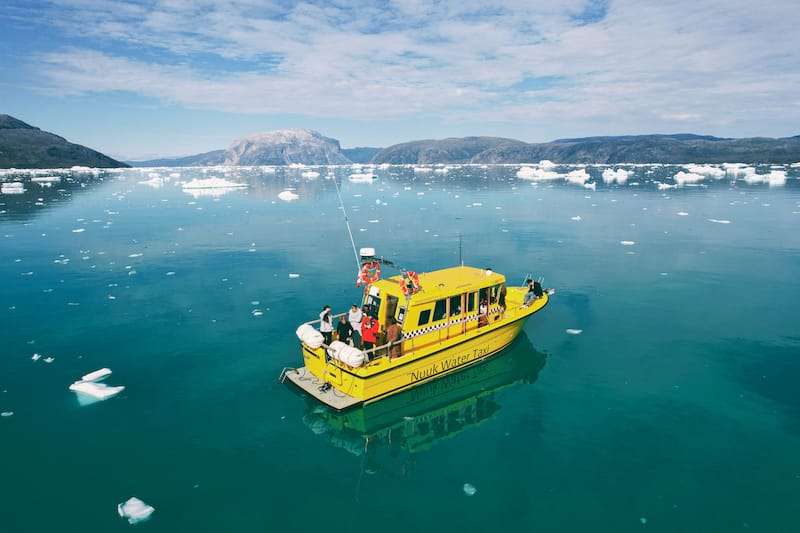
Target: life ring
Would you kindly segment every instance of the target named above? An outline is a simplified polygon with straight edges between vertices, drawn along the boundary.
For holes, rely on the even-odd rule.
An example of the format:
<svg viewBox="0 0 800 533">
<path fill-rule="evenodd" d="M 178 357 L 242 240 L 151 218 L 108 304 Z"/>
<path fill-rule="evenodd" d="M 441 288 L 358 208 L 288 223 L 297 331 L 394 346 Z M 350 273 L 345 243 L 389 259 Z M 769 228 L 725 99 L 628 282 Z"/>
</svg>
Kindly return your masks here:
<svg viewBox="0 0 800 533">
<path fill-rule="evenodd" d="M 405 276 L 403 276 L 400 282 L 401 288 L 404 295 L 408 295 L 413 294 L 418 291 L 420 287 L 419 276 L 413 271 L 407 271 Z"/>
<path fill-rule="evenodd" d="M 380 277 L 380 267 L 379 263 L 375 261 L 370 261 L 372 262 L 365 263 L 362 268 L 360 274 L 360 280 L 364 281 L 365 283 L 370 284 L 376 282 Z"/>
</svg>

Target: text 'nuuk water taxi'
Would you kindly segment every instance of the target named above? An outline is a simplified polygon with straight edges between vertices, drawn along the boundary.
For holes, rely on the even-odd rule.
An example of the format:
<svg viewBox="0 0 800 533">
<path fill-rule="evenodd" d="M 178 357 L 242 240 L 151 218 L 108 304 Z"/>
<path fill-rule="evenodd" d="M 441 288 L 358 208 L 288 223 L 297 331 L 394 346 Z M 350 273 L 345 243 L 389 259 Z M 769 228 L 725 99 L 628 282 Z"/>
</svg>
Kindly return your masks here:
<svg viewBox="0 0 800 533">
<path fill-rule="evenodd" d="M 507 285 L 505 276 L 487 269 L 459 266 L 423 273 L 400 269 L 400 274 L 387 278 L 380 278 L 381 265 L 395 266 L 389 261 L 376 257 L 373 248 L 362 248 L 360 253 L 362 268 L 358 276 L 358 284 L 365 283 L 360 310 L 354 305 L 364 336 L 363 346 L 359 335 L 354 335 L 355 346 L 335 337 L 331 317 L 348 317 L 347 311 L 331 313 L 326 307 L 319 319 L 302 324 L 296 332 L 301 342 L 304 366 L 296 369 L 286 369 L 282 375 L 314 398 L 338 410 L 375 401 L 425 383 L 484 360 L 506 348 L 520 332 L 526 320 L 546 305 L 553 290 L 543 291 L 538 281 L 521 287 Z"/>
</svg>

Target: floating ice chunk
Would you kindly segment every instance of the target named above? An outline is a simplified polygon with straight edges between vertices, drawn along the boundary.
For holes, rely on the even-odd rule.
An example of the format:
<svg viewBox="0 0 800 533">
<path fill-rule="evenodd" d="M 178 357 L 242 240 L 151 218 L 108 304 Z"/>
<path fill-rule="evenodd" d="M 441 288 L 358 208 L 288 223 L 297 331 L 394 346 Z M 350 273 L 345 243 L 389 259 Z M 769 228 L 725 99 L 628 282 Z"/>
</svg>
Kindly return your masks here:
<svg viewBox="0 0 800 533">
<path fill-rule="evenodd" d="M 566 329 L 566 333 L 572 335 L 578 335 L 582 333 L 583 331 L 582 329 L 578 329 L 568 328 L 570 329 Z"/>
<path fill-rule="evenodd" d="M 723 224 L 730 224 L 730 220 L 722 219 L 709 219 L 707 220 L 714 223 Z"/>
<path fill-rule="evenodd" d="M 200 189 L 223 188 L 243 188 L 248 186 L 244 184 L 230 181 L 217 177 L 210 177 L 212 178 L 200 179 L 194 179 L 181 185 L 183 189 Z"/>
<path fill-rule="evenodd" d="M 711 178 L 716 179 L 721 179 L 725 177 L 726 171 L 718 167 L 714 166 L 706 165 L 690 164 L 686 165 L 686 169 L 691 173 L 698 174 Z"/>
<path fill-rule="evenodd" d="M 294 273 L 289 273 L 288 277 L 291 278 L 299 278 L 300 276 L 300 274 Z"/>
<path fill-rule="evenodd" d="M 253 309 L 252 311 L 252 315 L 256 317 L 261 316 L 263 315 L 263 311 L 262 311 L 259 309 Z"/>
<path fill-rule="evenodd" d="M 468 496 L 472 496 L 476 494 L 477 492 L 477 488 L 473 485 L 469 483 L 465 483 L 463 486 L 463 490 L 466 495 Z"/>
<path fill-rule="evenodd" d="M 136 524 L 148 520 L 151 516 L 155 509 L 141 500 L 135 497 L 133 497 L 123 503 L 118 504 L 118 512 L 120 517 L 127 518 L 130 524 Z"/>
<path fill-rule="evenodd" d="M 565 177 L 567 182 L 581 185 L 585 185 L 590 178 L 589 174 L 583 169 L 580 169 L 569 172 Z"/>
<path fill-rule="evenodd" d="M 517 173 L 517 177 L 521 179 L 535 181 L 555 180 L 565 177 L 553 171 L 546 170 L 542 168 L 538 168 L 523 166 Z"/>
<path fill-rule="evenodd" d="M 704 175 L 689 172 L 679 171 L 674 177 L 675 182 L 679 186 L 695 183 L 704 179 Z"/>
<path fill-rule="evenodd" d="M 4 194 L 23 194 L 25 191 L 24 186 L 22 182 L 10 182 L 0 184 L 0 191 Z"/>
<path fill-rule="evenodd" d="M 85 231 L 85 228 L 78 228 L 71 231 L 74 233 L 81 233 Z"/>
<path fill-rule="evenodd" d="M 313 179 L 320 177 L 320 173 L 316 171 L 306 171 L 301 173 L 302 178 Z"/>
<path fill-rule="evenodd" d="M 52 357 L 46 357 L 45 359 L 44 357 L 44 362 L 49 364 L 50 363 L 54 362 L 55 359 Z"/>
<path fill-rule="evenodd" d="M 111 370 L 107 368 L 103 368 L 98 370 L 94 371 L 82 376 L 82 381 L 94 382 L 102 380 L 112 374 Z"/>
<path fill-rule="evenodd" d="M 87 395 L 90 399 L 101 400 L 105 400 L 115 396 L 126 388 L 123 386 L 118 386 L 114 387 L 103 384 L 90 381 L 77 381 L 69 386 L 69 389 L 77 393 Z M 92 403 L 90 401 L 85 403 Z"/>
<path fill-rule="evenodd" d="M 37 353 L 34 353 L 31 359 L 34 361 L 38 361 L 41 357 L 41 355 Z"/>
<path fill-rule="evenodd" d="M 289 202 L 299 199 L 299 195 L 298 195 L 293 192 L 289 190 L 285 190 L 278 194 L 278 198 L 284 201 Z"/>
<path fill-rule="evenodd" d="M 9 417 L 14 415 L 14 412 L 12 411 L 3 411 L 5 412 L 0 412 L 0 417 Z"/>
<path fill-rule="evenodd" d="M 539 167 L 544 168 L 553 168 L 557 165 L 556 164 L 549 160 L 540 160 L 539 165 Z"/>
<path fill-rule="evenodd" d="M 647 518 L 643 517 L 641 519 L 640 517 L 640 521 L 644 526 L 647 522 Z"/>
<path fill-rule="evenodd" d="M 679 216 L 688 216 L 688 213 L 686 212 L 681 211 L 676 214 Z"/>
<path fill-rule="evenodd" d="M 620 241 L 620 244 L 624 246 L 631 246 L 635 244 L 635 241 L 623 240 L 624 241 Z"/>
<path fill-rule="evenodd" d="M 582 219 L 583 218 L 579 215 L 571 217 L 571 220 L 576 221 L 581 221 Z"/>
<path fill-rule="evenodd" d="M 614 170 L 609 168 L 604 170 L 602 174 L 603 180 L 605 183 L 610 184 L 616 183 L 620 184 L 624 184 L 627 180 L 629 176 L 629 172 L 627 170 L 623 169 Z"/>
<path fill-rule="evenodd" d="M 781 170 L 773 170 L 767 174 L 756 174 L 755 172 L 745 175 L 744 179 L 748 184 L 765 183 L 769 184 L 769 186 L 783 186 L 786 182 L 786 172 Z"/>
<path fill-rule="evenodd" d="M 596 182 L 593 182 L 589 183 L 584 183 L 583 186 L 584 188 L 589 189 L 595 191 L 596 189 Z"/>
</svg>

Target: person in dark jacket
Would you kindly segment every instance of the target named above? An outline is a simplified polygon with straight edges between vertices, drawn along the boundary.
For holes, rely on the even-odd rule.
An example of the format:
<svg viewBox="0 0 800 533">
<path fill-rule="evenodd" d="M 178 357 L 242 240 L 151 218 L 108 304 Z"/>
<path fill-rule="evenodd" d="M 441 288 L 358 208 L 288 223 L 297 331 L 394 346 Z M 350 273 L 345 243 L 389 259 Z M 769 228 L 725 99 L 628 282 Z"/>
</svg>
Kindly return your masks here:
<svg viewBox="0 0 800 533">
<path fill-rule="evenodd" d="M 344 314 L 340 316 L 339 322 L 337 326 L 337 332 L 338 340 L 347 344 L 353 330 L 351 325 Z"/>
</svg>

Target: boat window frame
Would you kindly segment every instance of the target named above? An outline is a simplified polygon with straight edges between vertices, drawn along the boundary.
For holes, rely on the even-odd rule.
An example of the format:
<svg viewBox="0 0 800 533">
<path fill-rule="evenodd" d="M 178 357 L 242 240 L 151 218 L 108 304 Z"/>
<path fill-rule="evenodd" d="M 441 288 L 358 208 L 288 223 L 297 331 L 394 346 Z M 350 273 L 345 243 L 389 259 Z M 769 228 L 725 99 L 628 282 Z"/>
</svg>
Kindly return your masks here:
<svg viewBox="0 0 800 533">
<path fill-rule="evenodd" d="M 448 298 L 444 298 L 436 301 L 434 306 L 432 318 L 432 322 L 439 322 L 447 319 L 447 310 Z"/>
<path fill-rule="evenodd" d="M 420 311 L 418 321 L 417 327 L 421 327 L 426 325 L 430 323 L 430 318 L 432 313 L 432 309 L 428 308 Z"/>
</svg>

